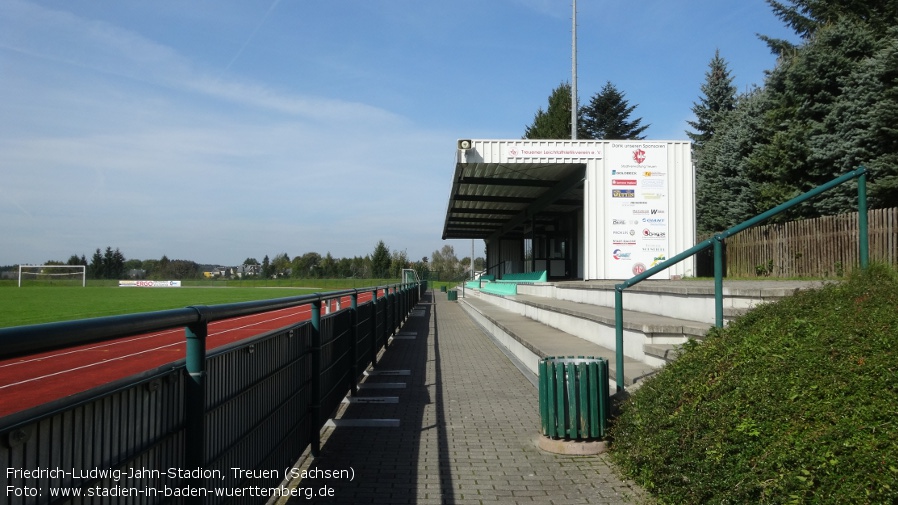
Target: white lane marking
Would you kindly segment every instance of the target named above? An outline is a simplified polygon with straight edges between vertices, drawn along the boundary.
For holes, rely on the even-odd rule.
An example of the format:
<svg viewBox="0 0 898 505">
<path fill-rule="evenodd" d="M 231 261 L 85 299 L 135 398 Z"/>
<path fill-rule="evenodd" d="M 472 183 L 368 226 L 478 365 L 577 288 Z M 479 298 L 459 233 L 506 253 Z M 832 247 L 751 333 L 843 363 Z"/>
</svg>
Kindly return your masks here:
<svg viewBox="0 0 898 505">
<path fill-rule="evenodd" d="M 98 361 L 76 367 L 57 371 L 17 382 L 0 386 L 0 389 L 2 389 L 72 372 L 111 362 L 120 360 L 175 346 L 182 345 L 184 341 L 178 341 L 173 343 L 124 355 Z M 150 337 L 144 337 L 132 339 L 125 341 L 95 346 L 89 348 L 46 356 L 32 360 L 25 360 L 8 364 L 2 366 L 8 366 L 20 364 L 26 364 L 31 361 L 40 361 L 50 358 L 61 357 L 70 354 L 103 348 L 122 343 L 128 343 Z M 209 333 L 210 336 L 220 335 L 231 331 L 248 328 L 274 320 L 287 318 L 302 313 L 301 311 L 254 323 L 234 328 L 229 328 L 221 331 Z M 153 335 L 158 336 L 181 330 L 171 330 L 171 331 Z M 244 316 L 228 320 L 232 321 L 252 316 Z"/>
<path fill-rule="evenodd" d="M 163 332 L 141 335 L 126 339 L 117 340 L 113 342 L 104 343 L 88 347 L 60 352 L 46 355 L 35 358 L 30 358 L 4 364 L 0 364 L 0 368 L 33 363 L 55 358 L 65 357 L 69 355 L 97 350 L 118 345 L 129 344 L 143 340 L 177 334 L 183 333 L 183 328 L 175 328 Z M 303 310 L 252 324 L 210 333 L 209 336 L 213 336 L 223 334 L 229 331 L 246 328 L 273 320 L 282 319 L 296 315 L 304 314 L 308 309 L 303 306 Z M 213 327 L 226 322 L 231 322 L 250 317 L 251 316 L 242 316 L 212 323 Z M 285 311 L 291 309 L 281 309 L 277 312 Z"/>
<path fill-rule="evenodd" d="M 385 428 L 400 427 L 400 419 L 329 419 L 324 426 L 331 427 L 363 427 Z"/>
<path fill-rule="evenodd" d="M 56 353 L 38 358 L 26 359 L 11 363 L 0 365 L 0 368 L 27 364 L 54 358 L 61 358 L 75 353 L 91 351 L 122 344 L 127 344 L 141 340 L 179 333 L 184 330 L 178 328 L 159 333 L 138 336 L 124 340 L 97 345 L 81 349 Z M 120 360 L 145 353 L 183 344 L 183 340 L 170 344 L 92 363 L 51 373 L 17 382 L 0 386 L 0 390 L 10 387 L 88 368 L 110 362 Z M 222 331 L 210 332 L 209 337 L 224 334 L 231 331 L 248 328 L 267 323 L 273 320 L 283 319 L 304 314 L 311 311 L 309 305 L 299 307 L 298 311 L 292 312 L 293 308 L 280 309 L 271 313 L 288 312 L 287 314 L 234 328 L 228 328 Z M 212 323 L 213 326 L 256 316 L 259 314 L 242 316 Z"/>
</svg>

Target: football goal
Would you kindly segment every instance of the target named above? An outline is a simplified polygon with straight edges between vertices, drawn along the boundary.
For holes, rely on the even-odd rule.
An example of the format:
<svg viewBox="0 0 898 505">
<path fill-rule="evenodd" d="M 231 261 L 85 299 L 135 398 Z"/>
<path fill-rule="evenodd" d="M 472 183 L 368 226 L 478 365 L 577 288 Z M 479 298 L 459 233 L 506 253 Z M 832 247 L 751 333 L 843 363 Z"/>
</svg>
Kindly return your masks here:
<svg viewBox="0 0 898 505">
<path fill-rule="evenodd" d="M 44 285 L 77 286 L 86 287 L 86 266 L 82 265 L 20 265 L 18 271 L 18 286 L 29 285 Z"/>
</svg>

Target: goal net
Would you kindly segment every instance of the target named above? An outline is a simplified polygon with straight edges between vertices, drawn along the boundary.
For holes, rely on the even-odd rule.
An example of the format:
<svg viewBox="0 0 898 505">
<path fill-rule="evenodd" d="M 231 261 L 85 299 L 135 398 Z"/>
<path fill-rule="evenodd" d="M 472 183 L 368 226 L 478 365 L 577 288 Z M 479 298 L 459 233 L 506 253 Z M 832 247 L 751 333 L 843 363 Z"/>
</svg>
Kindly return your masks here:
<svg viewBox="0 0 898 505">
<path fill-rule="evenodd" d="M 80 286 L 82 287 L 86 286 L 86 267 L 83 265 L 20 265 L 18 272 L 18 286 L 37 285 Z"/>
</svg>

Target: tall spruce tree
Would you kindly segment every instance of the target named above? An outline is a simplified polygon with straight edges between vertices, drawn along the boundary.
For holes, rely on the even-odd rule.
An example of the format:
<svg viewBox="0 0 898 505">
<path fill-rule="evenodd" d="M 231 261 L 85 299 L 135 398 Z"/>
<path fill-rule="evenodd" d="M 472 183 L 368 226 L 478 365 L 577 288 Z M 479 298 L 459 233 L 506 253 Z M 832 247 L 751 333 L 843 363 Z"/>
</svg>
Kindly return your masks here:
<svg viewBox="0 0 898 505">
<path fill-rule="evenodd" d="M 377 244 L 371 256 L 371 261 L 372 273 L 375 278 L 387 278 L 390 272 L 391 257 L 389 249 L 381 239 Z"/>
<path fill-rule="evenodd" d="M 537 112 L 531 125 L 526 127 L 524 137 L 526 139 L 571 139 L 571 83 L 564 82 L 552 91 L 548 99 L 548 108 L 544 111 L 541 107 Z"/>
<path fill-rule="evenodd" d="M 698 232 L 703 234 L 722 231 L 738 224 L 768 209 L 759 209 L 756 204 L 756 183 L 750 178 L 749 155 L 757 144 L 763 141 L 763 112 L 766 98 L 763 90 L 756 89 L 736 98 L 736 109 L 720 118 L 715 127 L 715 133 L 704 145 L 696 164 L 696 218 Z"/>
<path fill-rule="evenodd" d="M 117 247 L 114 251 L 108 246 L 104 255 L 104 271 L 106 279 L 120 279 L 124 277 L 125 271 L 125 265 L 126 259 L 122 252 Z"/>
<path fill-rule="evenodd" d="M 580 109 L 579 119 L 578 137 L 585 139 L 625 139 L 638 140 L 644 138 L 643 133 L 650 125 L 641 125 L 642 118 L 629 119 L 636 108 L 635 104 L 631 106 L 620 91 L 609 81 L 604 85 L 602 89 L 591 98 L 589 103 Z"/>
<path fill-rule="evenodd" d="M 97 248 L 92 256 L 88 271 L 89 276 L 94 279 L 101 279 L 105 277 L 104 272 L 104 258 L 100 248 Z"/>
<path fill-rule="evenodd" d="M 879 32 L 884 32 L 898 23 L 898 0 L 790 0 L 786 2 L 775 0 L 767 0 L 774 13 L 778 17 L 798 35 L 805 40 L 811 39 L 818 30 L 841 20 L 847 20 L 864 24 Z M 794 49 L 794 45 L 782 40 L 761 36 L 776 53 L 778 49 Z"/>
<path fill-rule="evenodd" d="M 857 60 L 847 75 L 840 77 L 840 92 L 820 121 L 820 132 L 809 139 L 812 166 L 821 177 L 833 177 L 863 165 L 871 172 L 868 196 L 872 207 L 890 207 L 898 205 L 898 27 L 892 27 L 884 38 L 873 29 L 866 30 L 870 45 L 869 55 Z M 853 186 L 842 186 L 815 205 L 815 210 L 821 214 L 829 214 L 856 209 L 857 192 Z M 846 23 L 846 30 L 864 32 L 853 23 Z M 834 167 L 829 172 L 825 167 Z"/>
<path fill-rule="evenodd" d="M 700 88 L 702 95 L 697 103 L 693 103 L 692 111 L 696 118 L 695 121 L 686 121 L 695 131 L 686 133 L 693 143 L 695 149 L 700 150 L 706 142 L 712 138 L 723 116 L 735 108 L 736 98 L 736 88 L 726 62 L 717 50 L 709 65 L 709 69 L 705 76 L 705 81 Z"/>
<path fill-rule="evenodd" d="M 764 140 L 751 154 L 752 179 L 758 182 L 757 198 L 761 207 L 771 207 L 802 192 L 807 191 L 863 164 L 871 170 L 870 203 L 875 206 L 895 205 L 898 168 L 889 161 L 894 159 L 894 147 L 898 142 L 898 130 L 894 126 L 896 99 L 895 48 L 898 44 L 898 30 L 892 28 L 883 32 L 877 28 L 879 22 L 869 23 L 854 14 L 846 14 L 823 21 L 810 17 L 815 23 L 805 42 L 783 59 L 767 77 L 768 108 L 764 112 Z M 836 214 L 856 209 L 856 190 L 844 185 L 813 200 L 782 219 Z"/>
<path fill-rule="evenodd" d="M 695 131 L 686 133 L 693 140 L 694 159 L 696 170 L 696 194 L 697 228 L 700 233 L 707 233 L 724 230 L 732 225 L 728 210 L 733 211 L 728 204 L 749 185 L 741 177 L 742 173 L 731 164 L 723 161 L 731 157 L 724 147 L 735 148 L 739 141 L 733 138 L 740 129 L 734 124 L 727 130 L 727 138 L 723 140 L 713 149 L 706 149 L 713 141 L 717 132 L 721 130 L 728 114 L 734 110 L 736 105 L 736 89 L 726 63 L 717 49 L 709 64 L 709 69 L 705 75 L 705 81 L 700 88 L 702 95 L 692 108 L 696 120 L 687 122 Z M 742 215 L 742 211 L 735 214 Z"/>
</svg>

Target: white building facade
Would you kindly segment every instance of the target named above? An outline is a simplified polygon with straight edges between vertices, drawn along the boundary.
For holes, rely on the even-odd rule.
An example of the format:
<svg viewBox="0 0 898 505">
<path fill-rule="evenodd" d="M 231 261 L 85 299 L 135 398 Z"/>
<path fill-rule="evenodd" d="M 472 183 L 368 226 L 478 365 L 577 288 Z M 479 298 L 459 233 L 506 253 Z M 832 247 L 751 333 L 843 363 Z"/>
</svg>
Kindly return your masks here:
<svg viewBox="0 0 898 505">
<path fill-rule="evenodd" d="M 482 239 L 486 242 L 488 273 L 501 277 L 504 273 L 546 270 L 550 280 L 575 279 L 627 279 L 696 244 L 695 221 L 695 173 L 691 157 L 691 145 L 688 141 L 547 140 L 458 140 L 456 163 L 443 237 Z M 656 275 L 655 279 L 695 275 L 695 261 L 690 258 Z"/>
</svg>

